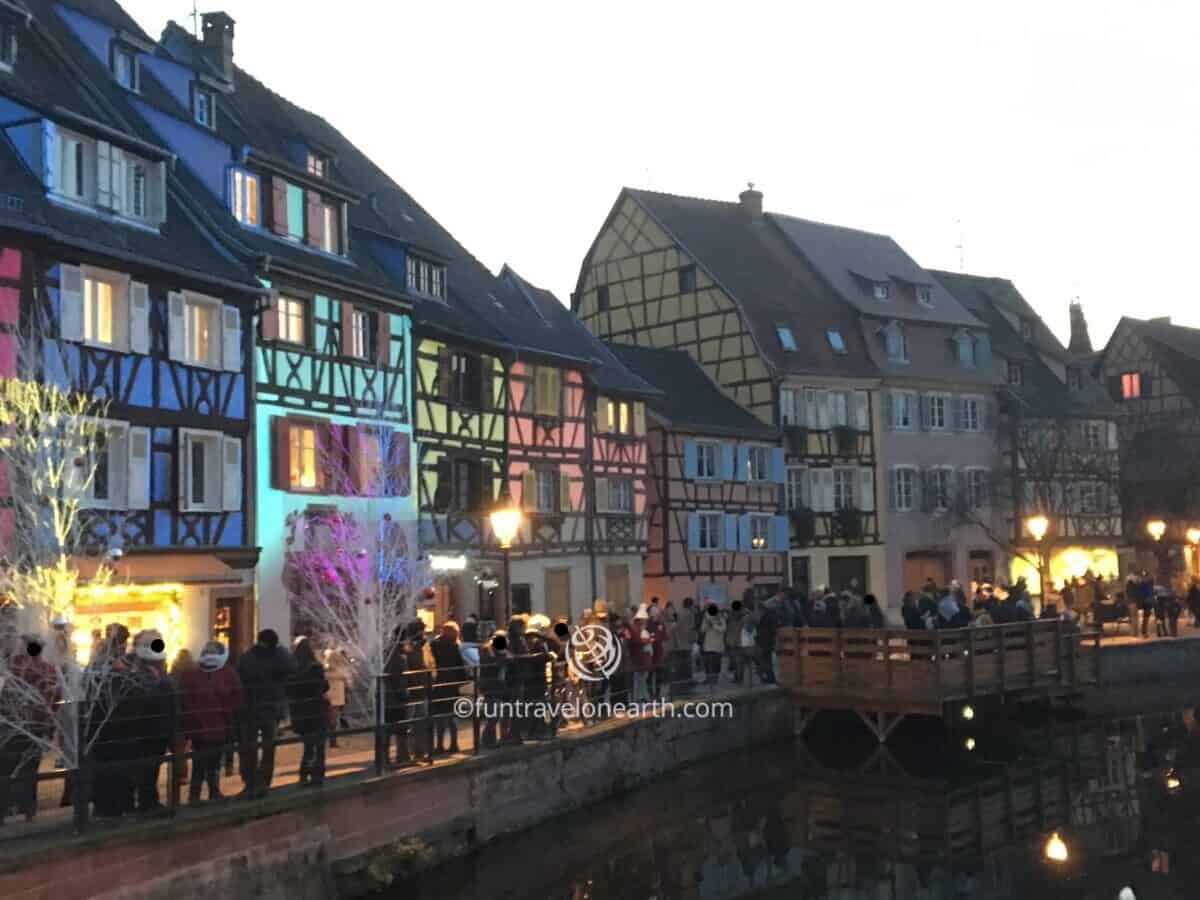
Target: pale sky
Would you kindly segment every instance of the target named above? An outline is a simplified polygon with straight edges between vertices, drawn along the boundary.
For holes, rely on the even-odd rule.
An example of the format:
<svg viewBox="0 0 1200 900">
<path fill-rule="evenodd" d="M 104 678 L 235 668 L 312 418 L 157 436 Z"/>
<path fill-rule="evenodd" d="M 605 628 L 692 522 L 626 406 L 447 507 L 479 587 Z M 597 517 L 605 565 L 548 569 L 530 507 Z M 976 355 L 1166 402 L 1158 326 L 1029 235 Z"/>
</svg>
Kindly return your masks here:
<svg viewBox="0 0 1200 900">
<path fill-rule="evenodd" d="M 1200 326 L 1194 256 L 1200 149 L 1200 9 L 1192 2 L 856 2 L 668 2 L 664 0 L 569 2 L 383 2 L 379 0 L 224 0 L 236 22 L 235 60 L 271 88 L 328 119 L 383 167 L 494 272 L 504 262 L 568 302 L 582 259 L 622 185 L 730 200 L 752 179 L 763 192 L 768 210 L 891 234 L 922 266 L 960 269 L 960 235 L 967 272 L 1009 277 L 1065 341 L 1069 300 L 1082 299 L 1096 346 L 1103 345 L 1120 315 L 1171 315 L 1176 323 Z M 170 17 L 190 26 L 188 0 L 123 0 L 127 8 L 154 37 Z"/>
</svg>

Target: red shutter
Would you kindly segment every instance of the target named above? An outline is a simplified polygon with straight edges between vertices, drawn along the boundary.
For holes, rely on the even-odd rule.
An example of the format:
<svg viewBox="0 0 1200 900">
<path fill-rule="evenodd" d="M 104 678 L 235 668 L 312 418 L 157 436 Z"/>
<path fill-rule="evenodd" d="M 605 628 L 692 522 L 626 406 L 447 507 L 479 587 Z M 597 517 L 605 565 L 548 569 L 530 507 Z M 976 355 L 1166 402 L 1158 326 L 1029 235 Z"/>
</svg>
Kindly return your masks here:
<svg viewBox="0 0 1200 900">
<path fill-rule="evenodd" d="M 347 462 L 346 466 L 348 487 L 347 493 L 351 493 L 355 495 L 368 495 L 372 486 L 366 483 L 366 473 L 362 464 L 362 453 L 364 441 L 373 439 L 371 434 L 364 431 L 364 427 L 360 425 L 345 426 L 345 437 Z"/>
<path fill-rule="evenodd" d="M 341 334 L 340 341 L 341 355 L 349 357 L 353 352 L 353 324 L 355 307 L 343 299 L 340 303 L 340 322 Z"/>
<path fill-rule="evenodd" d="M 339 435 L 334 431 L 339 427 L 325 421 L 316 425 L 317 480 L 319 490 L 326 493 L 340 489 L 340 466 L 337 451 Z"/>
<path fill-rule="evenodd" d="M 391 341 L 390 316 L 387 311 L 382 310 L 376 313 L 376 351 L 378 364 L 385 367 L 390 365 Z"/>
<path fill-rule="evenodd" d="M 276 340 L 279 336 L 279 311 L 278 294 L 272 292 L 269 305 L 260 314 L 260 332 L 263 340 Z"/>
<path fill-rule="evenodd" d="M 273 488 L 286 491 L 290 489 L 290 468 L 289 423 L 287 417 L 275 416 L 270 419 L 270 433 L 271 483 Z"/>
<path fill-rule="evenodd" d="M 289 232 L 288 221 L 288 200 L 287 181 L 277 176 L 272 178 L 272 205 L 271 228 L 273 232 L 281 236 L 287 236 Z"/>
<path fill-rule="evenodd" d="M 323 206 L 320 195 L 312 191 L 306 190 L 305 195 L 306 215 L 305 228 L 306 242 L 313 247 L 319 248 L 323 245 L 324 227 Z"/>
<path fill-rule="evenodd" d="M 386 446 L 386 453 L 389 487 L 387 492 L 389 496 L 408 497 L 411 493 L 410 452 L 410 438 L 408 434 L 403 432 L 398 432 L 388 429 L 389 437 Z"/>
</svg>

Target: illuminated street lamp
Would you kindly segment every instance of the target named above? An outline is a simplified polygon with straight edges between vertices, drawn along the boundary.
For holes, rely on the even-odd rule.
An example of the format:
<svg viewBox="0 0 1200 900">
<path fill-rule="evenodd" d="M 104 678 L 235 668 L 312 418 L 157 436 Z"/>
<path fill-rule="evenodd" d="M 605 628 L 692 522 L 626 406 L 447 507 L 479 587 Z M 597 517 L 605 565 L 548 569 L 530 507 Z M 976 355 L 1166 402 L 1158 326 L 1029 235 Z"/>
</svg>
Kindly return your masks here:
<svg viewBox="0 0 1200 900">
<path fill-rule="evenodd" d="M 1160 519 L 1149 520 L 1146 527 L 1147 531 L 1156 543 L 1161 541 L 1167 529 L 1167 523 Z"/>
<path fill-rule="evenodd" d="M 490 525 L 503 554 L 503 607 L 504 615 L 500 627 L 505 627 L 511 612 L 510 557 L 510 550 L 521 524 L 522 514 L 520 508 L 515 505 L 505 488 L 496 505 L 489 514 Z"/>
<path fill-rule="evenodd" d="M 1044 608 L 1048 595 L 1048 590 L 1046 566 L 1046 557 L 1042 543 L 1049 530 L 1050 520 L 1044 515 L 1040 514 L 1027 518 L 1025 524 L 1027 531 L 1038 545 L 1038 573 L 1040 585 L 1041 601 Z"/>
<path fill-rule="evenodd" d="M 1066 863 L 1069 859 L 1069 851 L 1067 846 L 1060 833 L 1056 831 L 1047 840 L 1044 847 L 1044 856 L 1047 861 L 1058 864 Z"/>
</svg>

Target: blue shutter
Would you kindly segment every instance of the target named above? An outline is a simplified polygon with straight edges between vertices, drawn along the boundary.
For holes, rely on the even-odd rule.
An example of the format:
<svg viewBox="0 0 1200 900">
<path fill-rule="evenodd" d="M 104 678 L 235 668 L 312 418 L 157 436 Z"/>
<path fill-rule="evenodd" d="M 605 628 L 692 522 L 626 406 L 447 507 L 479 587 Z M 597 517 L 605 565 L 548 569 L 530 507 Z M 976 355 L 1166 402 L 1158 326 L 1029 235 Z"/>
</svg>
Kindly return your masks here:
<svg viewBox="0 0 1200 900">
<path fill-rule="evenodd" d="M 730 550 L 735 550 L 738 546 L 738 516 L 731 514 L 723 514 L 723 526 L 724 536 L 723 549 Z"/>
<path fill-rule="evenodd" d="M 697 477 L 698 457 L 697 443 L 693 440 L 686 440 L 684 447 L 684 478 L 693 480 Z"/>
<path fill-rule="evenodd" d="M 738 445 L 736 448 L 736 462 L 734 472 L 733 480 L 740 481 L 749 481 L 749 464 L 750 448 L 745 445 Z"/>
<path fill-rule="evenodd" d="M 770 523 L 769 533 L 770 549 L 776 552 L 788 552 L 790 540 L 788 517 L 784 516 L 772 516 Z"/>
<path fill-rule="evenodd" d="M 734 458 L 734 446 L 724 443 L 719 445 L 720 455 L 720 479 L 726 481 L 731 481 L 735 480 Z"/>
<path fill-rule="evenodd" d="M 699 550 L 699 521 L 698 514 L 693 512 L 688 514 L 687 523 L 687 544 L 689 552 L 695 552 Z"/>
<path fill-rule="evenodd" d="M 738 517 L 738 549 L 743 552 L 748 552 L 752 551 L 751 536 L 750 514 L 744 514 Z"/>
<path fill-rule="evenodd" d="M 771 448 L 770 453 L 769 474 L 772 481 L 781 485 L 786 484 L 787 471 L 786 470 L 786 458 L 785 451 L 781 448 Z"/>
</svg>

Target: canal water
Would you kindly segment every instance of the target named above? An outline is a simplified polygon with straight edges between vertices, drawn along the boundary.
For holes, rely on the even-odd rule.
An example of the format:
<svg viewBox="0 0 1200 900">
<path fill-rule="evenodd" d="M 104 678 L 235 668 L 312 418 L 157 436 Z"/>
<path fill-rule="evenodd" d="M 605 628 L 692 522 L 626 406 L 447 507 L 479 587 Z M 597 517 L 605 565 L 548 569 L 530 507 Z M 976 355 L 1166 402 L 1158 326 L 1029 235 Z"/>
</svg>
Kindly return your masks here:
<svg viewBox="0 0 1200 900">
<path fill-rule="evenodd" d="M 883 750 L 853 719 L 820 716 L 801 741 L 701 763 L 665 780 L 506 839 L 390 890 L 390 900 L 565 900 L 773 898 L 901 900 L 1035 898 L 1116 900 L 1127 886 L 1138 900 L 1200 897 L 1200 729 L 1190 708 L 1170 712 L 1102 719 L 1035 711 L 971 710 L 948 734 L 919 721 L 904 724 Z"/>
</svg>

